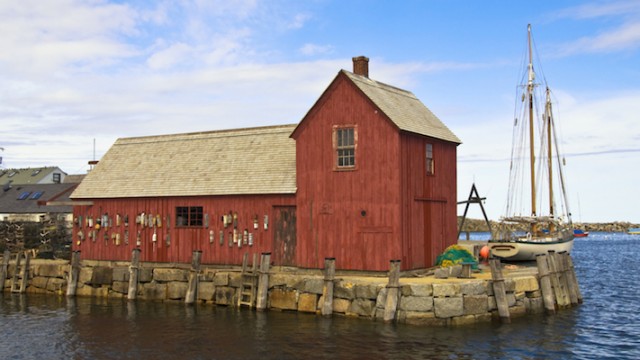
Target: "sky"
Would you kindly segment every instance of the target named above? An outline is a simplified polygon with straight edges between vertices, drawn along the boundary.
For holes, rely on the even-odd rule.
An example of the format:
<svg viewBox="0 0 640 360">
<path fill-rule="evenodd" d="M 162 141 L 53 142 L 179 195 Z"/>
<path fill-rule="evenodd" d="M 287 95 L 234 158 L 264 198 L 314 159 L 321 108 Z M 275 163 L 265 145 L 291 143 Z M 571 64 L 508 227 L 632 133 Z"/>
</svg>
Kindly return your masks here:
<svg viewBox="0 0 640 360">
<path fill-rule="evenodd" d="M 69 174 L 87 173 L 89 160 L 100 158 L 118 138 L 298 123 L 341 69 L 352 70 L 352 56 L 369 56 L 369 77 L 413 92 L 430 109 L 464 142 L 458 148 L 458 200 L 465 200 L 475 182 L 490 219 L 498 219 L 505 211 L 516 90 L 526 49 L 527 23 L 532 25 L 535 48 L 542 64 L 538 69 L 554 91 L 554 107 L 566 160 L 565 175 L 574 222 L 640 221 L 639 190 L 640 169 L 640 0 L 585 1 L 363 0 L 218 0 L 152 1 L 0 0 L 0 168 L 58 166 Z M 470 217 L 478 218 L 482 215 L 477 205 L 470 208 Z"/>
</svg>

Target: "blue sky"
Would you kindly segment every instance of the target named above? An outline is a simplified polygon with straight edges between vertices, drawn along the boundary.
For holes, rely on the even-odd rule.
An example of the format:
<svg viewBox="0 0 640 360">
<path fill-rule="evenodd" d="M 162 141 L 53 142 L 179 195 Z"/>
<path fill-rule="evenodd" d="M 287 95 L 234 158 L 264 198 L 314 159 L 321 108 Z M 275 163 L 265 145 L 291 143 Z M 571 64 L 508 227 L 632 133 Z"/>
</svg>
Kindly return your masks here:
<svg viewBox="0 0 640 360">
<path fill-rule="evenodd" d="M 458 149 L 458 198 L 465 199 L 474 180 L 484 197 L 490 218 L 497 219 L 504 211 L 515 92 L 526 46 L 526 25 L 531 23 L 544 74 L 554 91 L 556 112 L 567 157 L 566 172 L 574 221 L 640 221 L 636 185 L 640 169 L 640 1 L 365 1 L 124 1 L 25 0 L 0 2 L 0 143 L 3 168 L 59 166 L 68 173 L 85 173 L 93 156 L 93 140 L 98 160 L 118 138 L 123 137 L 298 123 L 340 69 L 352 70 L 351 57 L 361 55 L 370 57 L 370 78 L 412 91 L 464 141 Z"/>
</svg>

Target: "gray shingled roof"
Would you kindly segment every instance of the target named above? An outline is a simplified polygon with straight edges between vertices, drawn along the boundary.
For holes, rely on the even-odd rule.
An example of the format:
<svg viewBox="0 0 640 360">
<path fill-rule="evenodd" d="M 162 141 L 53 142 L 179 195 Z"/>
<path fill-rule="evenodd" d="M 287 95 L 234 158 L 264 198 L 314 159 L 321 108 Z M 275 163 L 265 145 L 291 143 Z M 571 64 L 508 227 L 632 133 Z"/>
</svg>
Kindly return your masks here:
<svg viewBox="0 0 640 360">
<path fill-rule="evenodd" d="M 296 125 L 277 126 L 209 132 L 118 139 L 96 166 L 84 179 L 70 197 L 74 199 L 176 196 L 254 194 L 287 194 L 296 192 L 296 170 L 295 141 L 289 137 Z"/>
<path fill-rule="evenodd" d="M 13 214 L 58 213 L 68 213 L 72 212 L 72 206 L 49 206 L 41 205 L 38 203 L 45 203 L 53 199 L 60 201 L 68 200 L 70 189 L 77 185 L 69 182 L 65 184 L 38 184 L 16 185 L 0 190 L 0 213 Z"/>
<path fill-rule="evenodd" d="M 374 104 L 380 108 L 400 130 L 406 131 L 435 138 L 460 144 L 460 139 L 434 114 L 412 93 L 389 85 L 372 80 L 364 76 L 354 74 L 348 71 L 341 70 Z"/>
</svg>

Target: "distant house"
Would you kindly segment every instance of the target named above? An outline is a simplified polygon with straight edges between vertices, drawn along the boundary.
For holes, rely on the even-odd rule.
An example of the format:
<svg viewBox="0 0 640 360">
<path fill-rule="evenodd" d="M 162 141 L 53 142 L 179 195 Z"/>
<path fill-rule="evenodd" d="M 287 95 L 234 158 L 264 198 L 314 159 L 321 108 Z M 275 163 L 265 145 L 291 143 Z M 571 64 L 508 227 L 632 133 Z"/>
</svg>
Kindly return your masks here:
<svg viewBox="0 0 640 360">
<path fill-rule="evenodd" d="M 0 169 L 0 184 L 4 186 L 16 185 L 39 184 L 59 184 L 63 182 L 67 174 L 58 167 L 39 167 L 37 168 L 7 169 Z"/>
<path fill-rule="evenodd" d="M 70 196 L 78 205 L 74 207 L 74 249 L 81 250 L 83 258 L 101 260 L 129 260 L 133 248 L 140 247 L 142 261 L 189 262 L 193 250 L 201 250 L 203 264 L 239 264 L 245 252 L 271 252 L 275 265 L 320 268 L 325 257 L 335 257 L 338 269 L 385 271 L 390 260 L 402 260 L 402 269 L 416 269 L 432 266 L 437 255 L 456 241 L 456 150 L 461 141 L 410 92 L 368 79 L 368 58 L 356 57 L 353 72 L 341 70 L 299 124 L 209 132 L 119 139 Z"/>
<path fill-rule="evenodd" d="M 76 183 L 66 183 L 64 184 L 37 184 L 15 185 L 4 189 L 0 193 L 0 221 L 26 221 L 37 222 L 42 221 L 44 217 L 53 215 L 66 218 L 71 222 L 73 209 L 69 196 L 78 184 Z M 65 205 L 58 205 L 48 206 L 47 203 L 57 202 Z"/>
</svg>

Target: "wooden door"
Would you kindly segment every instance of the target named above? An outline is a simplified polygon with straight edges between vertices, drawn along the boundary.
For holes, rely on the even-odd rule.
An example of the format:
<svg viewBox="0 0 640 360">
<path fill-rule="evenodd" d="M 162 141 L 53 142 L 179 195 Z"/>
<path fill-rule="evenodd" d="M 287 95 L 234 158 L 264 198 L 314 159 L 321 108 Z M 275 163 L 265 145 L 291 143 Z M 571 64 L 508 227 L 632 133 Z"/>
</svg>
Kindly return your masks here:
<svg viewBox="0 0 640 360">
<path fill-rule="evenodd" d="M 285 266 L 296 266 L 295 260 L 296 246 L 296 208 L 292 206 L 274 207 L 275 218 L 274 221 L 274 232 L 273 250 L 274 264 Z"/>
</svg>

